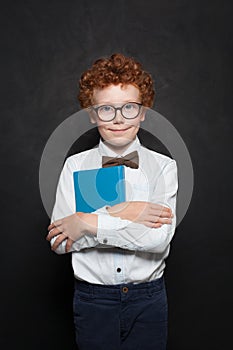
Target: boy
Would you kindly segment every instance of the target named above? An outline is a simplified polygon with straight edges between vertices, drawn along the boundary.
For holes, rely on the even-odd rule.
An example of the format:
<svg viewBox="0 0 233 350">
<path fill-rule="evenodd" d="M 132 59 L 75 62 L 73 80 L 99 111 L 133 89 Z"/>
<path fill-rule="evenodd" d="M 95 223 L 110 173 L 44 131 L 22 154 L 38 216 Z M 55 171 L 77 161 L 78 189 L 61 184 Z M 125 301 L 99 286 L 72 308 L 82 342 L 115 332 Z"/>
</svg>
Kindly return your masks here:
<svg viewBox="0 0 233 350">
<path fill-rule="evenodd" d="M 98 147 L 72 156 L 66 160 L 59 180 L 55 204 L 47 238 L 51 243 L 52 249 L 58 253 L 72 252 L 72 263 L 75 279 L 74 306 L 74 319 L 77 343 L 79 350 L 115 350 L 120 349 L 165 350 L 167 335 L 167 300 L 163 274 L 165 266 L 165 259 L 169 253 L 170 242 L 175 232 L 175 213 L 177 186 L 177 169 L 175 161 L 165 156 L 145 148 L 140 144 L 137 135 L 141 122 L 145 119 L 146 107 L 152 107 L 154 95 L 153 84 L 150 74 L 144 71 L 141 65 L 132 58 L 126 57 L 121 54 L 115 54 L 107 58 L 98 59 L 81 77 L 79 100 L 82 108 L 87 108 L 92 124 L 96 123 L 101 138 Z M 73 186 L 73 171 L 98 168 L 116 165 L 125 164 L 125 176 L 127 184 L 127 201 L 114 206 L 101 208 L 93 213 L 76 213 Z"/>
</svg>

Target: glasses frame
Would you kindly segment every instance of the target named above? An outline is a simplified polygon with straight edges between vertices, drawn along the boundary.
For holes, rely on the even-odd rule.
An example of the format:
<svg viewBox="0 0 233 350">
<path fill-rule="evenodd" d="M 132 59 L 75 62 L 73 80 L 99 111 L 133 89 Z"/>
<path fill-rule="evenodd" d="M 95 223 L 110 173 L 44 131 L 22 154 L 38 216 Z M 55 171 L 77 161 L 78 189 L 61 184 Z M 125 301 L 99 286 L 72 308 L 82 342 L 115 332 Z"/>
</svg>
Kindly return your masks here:
<svg viewBox="0 0 233 350">
<path fill-rule="evenodd" d="M 97 107 L 92 107 L 92 108 L 96 113 L 99 119 L 104 122 L 109 122 L 115 119 L 116 117 L 117 111 L 120 110 L 121 114 L 122 117 L 128 120 L 134 119 L 138 117 L 141 111 L 142 105 L 142 103 L 134 102 L 130 102 L 130 101 L 125 103 L 120 107 L 116 107 L 110 104 L 101 105 Z M 122 109 L 128 104 L 137 104 L 139 106 L 139 110 L 136 116 L 132 118 L 129 118 L 125 117 L 122 113 Z M 107 120 L 104 120 L 100 117 L 98 112 L 100 108 L 105 107 L 106 106 L 112 107 L 115 111 L 114 117 L 112 119 L 105 121 Z"/>
</svg>

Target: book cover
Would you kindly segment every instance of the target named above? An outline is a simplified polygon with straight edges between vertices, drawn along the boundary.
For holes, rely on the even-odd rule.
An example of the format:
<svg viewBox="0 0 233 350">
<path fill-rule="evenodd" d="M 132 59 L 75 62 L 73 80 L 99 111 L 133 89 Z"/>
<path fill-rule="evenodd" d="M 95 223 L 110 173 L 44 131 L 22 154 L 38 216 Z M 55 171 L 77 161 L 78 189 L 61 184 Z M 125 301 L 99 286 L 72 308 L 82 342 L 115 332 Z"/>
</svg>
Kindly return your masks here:
<svg viewBox="0 0 233 350">
<path fill-rule="evenodd" d="M 77 171 L 73 173 L 75 195 L 76 207 L 76 211 L 84 212 L 89 213 L 94 211 L 106 205 L 112 206 L 121 202 L 125 201 L 125 177 L 124 166 L 120 165 L 121 166 L 116 166 L 96 169 L 84 170 Z"/>
</svg>

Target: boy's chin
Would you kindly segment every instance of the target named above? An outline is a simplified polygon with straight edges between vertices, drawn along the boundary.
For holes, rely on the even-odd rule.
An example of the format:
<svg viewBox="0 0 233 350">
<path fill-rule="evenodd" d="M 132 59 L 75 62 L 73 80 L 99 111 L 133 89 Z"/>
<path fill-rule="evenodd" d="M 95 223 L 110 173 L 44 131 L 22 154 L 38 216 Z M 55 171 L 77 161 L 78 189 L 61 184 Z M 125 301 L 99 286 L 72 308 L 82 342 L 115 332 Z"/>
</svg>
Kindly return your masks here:
<svg viewBox="0 0 233 350">
<path fill-rule="evenodd" d="M 104 141 L 104 143 L 108 146 L 113 149 L 123 149 L 128 147 L 135 139 L 134 137 L 134 139 L 118 138 L 117 139 L 107 140 Z"/>
</svg>

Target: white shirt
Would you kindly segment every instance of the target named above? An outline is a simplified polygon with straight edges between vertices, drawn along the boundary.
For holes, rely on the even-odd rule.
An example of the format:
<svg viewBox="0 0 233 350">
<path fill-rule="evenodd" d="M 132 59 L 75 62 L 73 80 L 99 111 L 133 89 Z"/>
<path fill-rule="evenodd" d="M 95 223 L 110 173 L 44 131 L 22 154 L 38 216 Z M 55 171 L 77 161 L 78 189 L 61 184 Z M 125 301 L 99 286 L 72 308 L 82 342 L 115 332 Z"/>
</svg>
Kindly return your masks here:
<svg viewBox="0 0 233 350">
<path fill-rule="evenodd" d="M 170 243 L 175 231 L 176 223 L 175 211 L 176 207 L 176 198 L 178 186 L 176 161 L 168 157 L 143 147 L 137 138 L 122 155 L 123 156 L 137 149 L 139 156 L 139 169 L 133 169 L 125 166 L 126 192 L 126 201 L 145 201 L 157 203 L 171 208 L 174 215 L 171 224 L 165 224 L 160 228 L 150 228 L 140 224 L 109 215 L 105 207 L 100 209 L 95 212 L 98 216 L 97 236 L 87 234 L 75 242 L 72 247 L 72 264 L 75 278 L 98 284 L 140 283 L 160 278 L 163 274 L 165 266 L 165 260 L 169 253 Z M 52 212 L 51 222 L 75 213 L 75 200 L 73 178 L 73 171 L 102 168 L 102 155 L 115 157 L 119 156 L 112 151 L 100 140 L 99 146 L 72 156 L 66 160 L 58 182 L 55 205 Z M 59 254 L 65 253 L 65 241 L 55 250 Z M 53 244 L 55 237 L 50 242 Z"/>
</svg>

